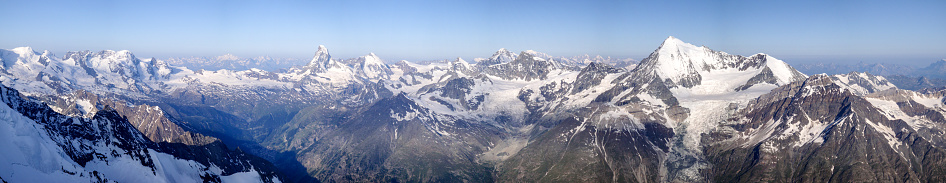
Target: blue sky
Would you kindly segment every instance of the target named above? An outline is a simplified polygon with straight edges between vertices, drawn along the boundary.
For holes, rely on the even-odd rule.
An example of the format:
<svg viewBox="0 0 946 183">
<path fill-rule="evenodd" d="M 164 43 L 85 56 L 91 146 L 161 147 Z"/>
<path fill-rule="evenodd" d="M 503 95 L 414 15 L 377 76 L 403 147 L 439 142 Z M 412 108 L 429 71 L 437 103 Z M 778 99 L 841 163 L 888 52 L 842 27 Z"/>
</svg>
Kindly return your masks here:
<svg viewBox="0 0 946 183">
<path fill-rule="evenodd" d="M 520 51 L 529 49 L 560 56 L 587 54 L 641 59 L 650 53 L 669 35 L 687 42 L 735 54 L 747 55 L 764 52 L 791 63 L 820 61 L 911 62 L 926 64 L 946 57 L 946 1 L 795 1 L 791 2 L 725 1 L 514 1 L 190 1 L 0 1 L 0 48 L 28 46 L 61 54 L 67 51 L 82 50 L 130 50 L 140 57 L 214 56 L 230 53 L 240 56 L 311 57 L 318 45 L 326 45 L 335 57 L 355 57 L 372 52 L 389 61 L 404 59 L 412 60 L 487 57 L 500 48 Z"/>
</svg>

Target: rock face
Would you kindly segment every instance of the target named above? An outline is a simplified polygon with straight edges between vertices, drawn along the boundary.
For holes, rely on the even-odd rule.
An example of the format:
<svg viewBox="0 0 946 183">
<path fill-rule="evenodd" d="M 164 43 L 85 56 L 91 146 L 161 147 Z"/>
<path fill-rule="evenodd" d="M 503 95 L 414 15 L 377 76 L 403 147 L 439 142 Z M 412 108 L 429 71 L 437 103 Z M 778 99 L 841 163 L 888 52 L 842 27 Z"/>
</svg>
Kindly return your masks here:
<svg viewBox="0 0 946 183">
<path fill-rule="evenodd" d="M 150 140 L 156 142 L 179 143 L 187 145 L 205 145 L 219 140 L 218 139 L 193 132 L 193 130 L 185 130 L 182 126 L 168 118 L 163 110 L 157 106 L 151 106 L 146 104 L 134 106 L 130 106 L 123 102 L 105 97 L 101 97 L 83 90 L 78 90 L 69 95 L 61 96 L 43 96 L 39 100 L 43 101 L 51 106 L 66 106 L 63 108 L 52 108 L 58 113 L 70 116 L 90 118 L 99 111 L 107 106 L 125 118 L 140 131 Z"/>
<path fill-rule="evenodd" d="M 798 82 L 778 88 L 754 101 L 724 123 L 725 125 L 702 140 L 710 145 L 705 147 L 715 168 L 710 171 L 714 181 L 727 182 L 785 181 L 812 182 L 840 181 L 845 182 L 883 182 L 942 181 L 946 176 L 943 172 L 946 154 L 923 136 L 915 125 L 901 119 L 892 119 L 869 99 L 854 94 L 825 75 L 817 75 L 803 82 Z M 929 118 L 931 122 L 939 119 Z"/>
<path fill-rule="evenodd" d="M 515 60 L 506 63 L 491 65 L 483 69 L 484 73 L 505 79 L 510 80 L 518 79 L 527 81 L 536 80 L 543 80 L 548 78 L 548 74 L 559 66 L 553 61 L 547 60 L 538 56 L 538 53 L 530 50 L 528 51 L 524 51 L 517 56 Z"/>
<path fill-rule="evenodd" d="M 488 66 L 500 64 L 510 62 L 516 59 L 518 57 L 514 53 L 509 51 L 504 48 L 501 48 L 489 58 L 485 60 L 478 62 L 477 65 L 481 67 L 488 67 Z"/>
<path fill-rule="evenodd" d="M 258 70 L 230 71 L 204 71 L 164 65 L 160 60 L 141 60 L 120 51 L 100 58 L 81 53 L 62 58 L 24 48 L 4 51 L 0 81 L 49 106 L 51 111 L 78 119 L 93 118 L 104 111 L 122 118 L 144 138 L 157 142 L 151 149 L 212 167 L 229 159 L 213 159 L 216 155 L 229 152 L 225 146 L 240 148 L 228 157 L 239 157 L 255 167 L 251 153 L 275 164 L 284 181 L 371 182 L 756 182 L 818 182 L 833 181 L 856 182 L 942 181 L 946 90 L 909 91 L 900 89 L 888 78 L 864 73 L 807 76 L 782 61 L 765 54 L 741 56 L 699 47 L 669 37 L 649 56 L 633 67 L 616 67 L 607 63 L 570 61 L 531 50 L 516 55 L 503 49 L 473 65 L 460 58 L 422 64 L 404 61 L 388 65 L 375 54 L 349 59 L 334 59 L 322 45 L 307 65 L 278 72 Z M 237 163 L 223 172 L 246 172 L 245 163 Z M 106 75 L 122 76 L 120 80 L 97 79 Z"/>
<path fill-rule="evenodd" d="M 220 142 L 207 144 L 198 147 L 181 144 L 156 143 L 149 140 L 114 109 L 107 107 L 94 113 L 91 118 L 70 117 L 59 114 L 44 104 L 30 101 L 15 90 L 0 86 L 0 97 L 4 104 L 0 108 L 3 118 L 0 122 L 0 128 L 7 132 L 1 143 L 8 148 L 0 152 L 4 158 L 0 159 L 4 180 L 13 182 L 48 181 L 63 181 L 67 182 L 86 181 L 141 181 L 158 182 L 195 181 L 216 182 L 228 180 L 236 173 L 255 176 L 255 181 L 266 182 L 279 181 L 273 166 L 266 161 L 238 151 L 230 151 Z"/>
</svg>

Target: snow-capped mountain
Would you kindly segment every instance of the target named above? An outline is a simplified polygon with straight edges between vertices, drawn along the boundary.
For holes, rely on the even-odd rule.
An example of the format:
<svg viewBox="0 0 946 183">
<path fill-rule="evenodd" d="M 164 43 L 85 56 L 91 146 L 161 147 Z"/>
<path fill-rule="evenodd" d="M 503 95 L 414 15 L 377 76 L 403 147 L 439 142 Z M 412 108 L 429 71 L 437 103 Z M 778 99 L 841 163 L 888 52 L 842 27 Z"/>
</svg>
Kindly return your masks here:
<svg viewBox="0 0 946 183">
<path fill-rule="evenodd" d="M 323 45 L 319 45 L 318 49 L 315 54 L 313 58 L 308 64 L 303 67 L 307 70 L 312 70 L 312 72 L 324 72 L 331 68 L 337 68 L 342 67 L 341 63 L 336 62 L 338 61 L 333 60 L 327 48 Z"/>
<path fill-rule="evenodd" d="M 375 54 L 349 59 L 333 58 L 325 46 L 319 46 L 309 63 L 283 71 L 245 70 L 193 70 L 153 59 L 138 59 L 125 50 L 69 54 L 63 58 L 22 48 L 4 51 L 0 82 L 41 100 L 57 112 L 80 118 L 100 111 L 101 104 L 120 106 L 117 111 L 149 139 L 193 143 L 204 142 L 198 133 L 228 143 L 273 162 L 295 182 L 307 176 L 326 181 L 380 182 L 385 181 L 430 182 L 585 182 L 594 181 L 629 182 L 786 181 L 844 181 L 943 180 L 939 168 L 944 137 L 939 123 L 944 122 L 944 92 L 931 90 L 920 92 L 899 89 L 884 77 L 863 73 L 807 76 L 786 63 L 767 54 L 741 56 L 695 46 L 670 36 L 649 56 L 634 66 L 614 66 L 603 57 L 556 57 L 530 50 L 515 54 L 502 48 L 489 58 L 470 63 L 461 58 L 422 64 L 406 61 L 388 64 Z M 856 162 L 871 162 L 869 168 Z"/>
<path fill-rule="evenodd" d="M 504 48 L 502 48 L 496 52 L 490 57 L 486 59 L 483 59 L 477 60 L 477 65 L 485 67 L 488 66 L 493 65 L 510 62 L 511 61 L 516 59 L 518 57 L 514 53 Z"/>
<path fill-rule="evenodd" d="M 370 54 L 364 56 L 353 59 L 349 59 L 342 62 L 345 63 L 355 71 L 355 73 L 375 82 L 376 82 L 380 79 L 384 79 L 391 73 L 389 66 L 383 63 L 383 62 L 378 56 L 373 53 L 368 53 Z"/>
<path fill-rule="evenodd" d="M 509 62 L 499 64 L 491 65 L 482 69 L 484 73 L 502 78 L 508 80 L 524 80 L 526 81 L 547 79 L 550 73 L 563 68 L 555 61 L 540 57 L 540 53 L 531 50 L 527 50 L 520 53 L 516 58 L 516 59 Z"/>
<path fill-rule="evenodd" d="M 94 53 L 86 51 L 80 52 L 69 52 L 62 58 L 56 57 L 48 52 L 40 54 L 27 47 L 22 47 L 10 50 L 1 50 L 3 56 L 0 60 L 9 65 L 3 68 L 5 72 L 0 73 L 0 80 L 6 85 L 30 93 L 52 94 L 65 92 L 67 93 L 77 89 L 83 89 L 93 91 L 122 93 L 127 95 L 142 94 L 147 94 L 161 87 L 161 81 L 166 80 L 174 71 L 165 63 L 156 59 L 144 60 L 137 59 L 130 51 L 114 51 L 108 50 Z"/>
<path fill-rule="evenodd" d="M 765 83 L 777 85 L 783 85 L 805 77 L 804 75 L 782 61 L 762 53 L 747 57 L 736 55 L 731 55 L 724 52 L 713 51 L 705 47 L 697 47 L 691 44 L 685 43 L 673 37 L 668 37 L 658 49 L 648 57 L 644 59 L 636 69 L 643 74 L 654 74 L 666 81 L 668 85 L 673 86 L 679 85 L 688 88 L 699 85 L 710 84 L 718 84 L 711 81 L 703 82 L 704 78 L 710 78 L 717 77 L 731 81 L 740 81 L 749 80 L 745 83 L 727 83 L 718 89 L 732 89 L 739 90 L 746 89 L 750 85 Z M 727 77 L 750 77 L 731 79 Z"/>
</svg>

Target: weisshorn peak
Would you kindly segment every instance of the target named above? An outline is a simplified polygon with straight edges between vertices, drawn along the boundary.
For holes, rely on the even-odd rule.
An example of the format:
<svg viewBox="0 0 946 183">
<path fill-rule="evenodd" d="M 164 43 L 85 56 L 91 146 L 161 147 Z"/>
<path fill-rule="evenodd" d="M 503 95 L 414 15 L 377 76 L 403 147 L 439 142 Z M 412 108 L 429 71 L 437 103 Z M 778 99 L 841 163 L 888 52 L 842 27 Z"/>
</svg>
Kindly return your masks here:
<svg viewBox="0 0 946 183">
<path fill-rule="evenodd" d="M 672 85 L 680 85 L 686 87 L 691 87 L 702 83 L 702 79 L 708 75 L 751 72 L 759 74 L 752 77 L 758 77 L 751 82 L 762 82 L 772 84 L 783 85 L 804 78 L 805 76 L 784 62 L 768 55 L 760 53 L 750 56 L 731 55 L 725 52 L 715 51 L 703 46 L 698 47 L 670 36 L 650 56 L 642 60 L 638 69 L 647 74 L 655 74 Z"/>
</svg>

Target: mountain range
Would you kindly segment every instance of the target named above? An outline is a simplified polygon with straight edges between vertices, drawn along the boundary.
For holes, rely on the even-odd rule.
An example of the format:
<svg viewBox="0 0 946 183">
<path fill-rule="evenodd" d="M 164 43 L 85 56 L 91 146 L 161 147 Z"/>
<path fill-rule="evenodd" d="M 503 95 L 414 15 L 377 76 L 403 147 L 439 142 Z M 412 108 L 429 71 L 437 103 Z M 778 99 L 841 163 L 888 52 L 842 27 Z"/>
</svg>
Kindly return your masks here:
<svg viewBox="0 0 946 183">
<path fill-rule="evenodd" d="M 175 57 L 164 59 L 164 61 L 172 65 L 185 67 L 193 69 L 214 70 L 219 70 L 223 69 L 230 70 L 248 70 L 254 68 L 270 71 L 276 71 L 289 68 L 293 66 L 301 65 L 306 63 L 306 59 L 286 58 L 276 58 L 265 56 L 250 58 L 239 57 L 231 54 L 226 54 L 221 56 L 209 57 Z"/>
<path fill-rule="evenodd" d="M 357 58 L 335 59 L 325 46 L 319 46 L 311 60 L 302 66 L 280 69 L 193 70 L 158 59 L 138 59 L 130 51 L 70 52 L 63 57 L 25 47 L 0 51 L 2 98 L 7 105 L 0 106 L 5 147 L 18 147 L 0 151 L 0 179 L 11 182 L 107 180 L 149 180 L 157 182 L 204 181 L 228 182 L 237 179 L 265 182 L 776 182 L 946 182 L 946 154 L 944 133 L 946 97 L 945 89 L 904 90 L 886 77 L 860 72 L 806 75 L 783 61 L 766 54 L 740 56 L 696 46 L 669 36 L 656 50 L 640 61 L 585 56 L 565 58 L 530 50 L 515 53 L 505 49 L 471 63 L 461 58 L 425 64 L 403 61 L 389 63 L 372 53 Z"/>
<path fill-rule="evenodd" d="M 808 73 L 842 74 L 852 72 L 865 72 L 886 77 L 892 82 L 896 84 L 899 88 L 911 90 L 934 89 L 946 86 L 946 59 L 932 63 L 925 67 L 916 67 L 905 65 L 890 63 L 876 63 L 868 64 L 863 62 L 855 64 L 822 63 L 808 64 L 799 64 L 798 67 L 800 71 Z"/>
</svg>

